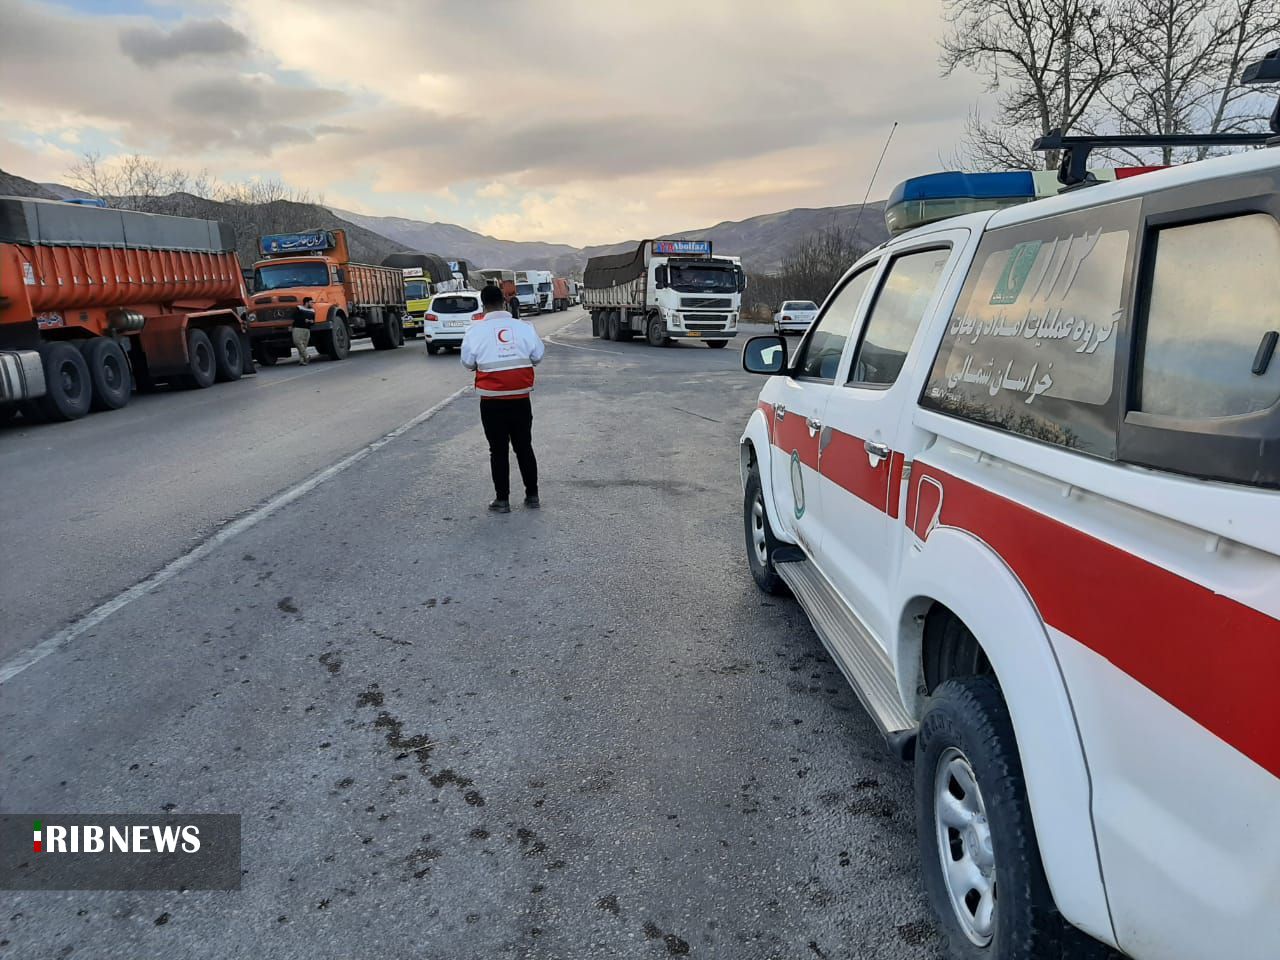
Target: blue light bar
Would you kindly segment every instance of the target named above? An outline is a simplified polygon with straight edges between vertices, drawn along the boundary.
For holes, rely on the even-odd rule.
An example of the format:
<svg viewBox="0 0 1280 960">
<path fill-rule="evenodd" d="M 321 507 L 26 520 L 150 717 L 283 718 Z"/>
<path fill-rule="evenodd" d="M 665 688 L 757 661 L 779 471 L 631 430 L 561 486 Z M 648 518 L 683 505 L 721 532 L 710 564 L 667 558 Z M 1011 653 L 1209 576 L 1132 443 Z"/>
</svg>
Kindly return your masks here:
<svg viewBox="0 0 1280 960">
<path fill-rule="evenodd" d="M 951 217 L 984 210 L 992 210 L 1028 202 L 1036 198 L 1034 178 L 1030 171 L 1018 171 L 987 173 L 969 173 L 950 171 L 911 178 L 897 185 L 887 198 L 885 210 L 886 224 L 891 234 L 898 234 L 908 229 Z"/>
</svg>

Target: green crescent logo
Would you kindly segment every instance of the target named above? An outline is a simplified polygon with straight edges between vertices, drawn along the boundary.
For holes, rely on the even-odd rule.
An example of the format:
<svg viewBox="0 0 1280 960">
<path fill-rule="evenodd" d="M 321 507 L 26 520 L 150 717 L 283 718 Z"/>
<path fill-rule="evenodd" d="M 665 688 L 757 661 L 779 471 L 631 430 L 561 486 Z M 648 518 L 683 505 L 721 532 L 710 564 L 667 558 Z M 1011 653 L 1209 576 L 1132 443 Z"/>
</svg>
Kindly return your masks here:
<svg viewBox="0 0 1280 960">
<path fill-rule="evenodd" d="M 803 517 L 805 510 L 805 498 L 803 484 L 803 478 L 800 458 L 797 450 L 793 450 L 791 457 L 791 470 L 790 470 L 793 493 L 794 513 L 797 520 Z"/>
</svg>

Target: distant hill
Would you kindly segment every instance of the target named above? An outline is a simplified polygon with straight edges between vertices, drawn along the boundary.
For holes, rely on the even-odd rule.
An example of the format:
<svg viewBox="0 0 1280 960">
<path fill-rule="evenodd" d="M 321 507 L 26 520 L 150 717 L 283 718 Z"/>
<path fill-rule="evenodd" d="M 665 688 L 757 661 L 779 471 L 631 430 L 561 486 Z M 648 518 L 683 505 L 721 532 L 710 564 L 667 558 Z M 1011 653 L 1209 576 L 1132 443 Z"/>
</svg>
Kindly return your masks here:
<svg viewBox="0 0 1280 960">
<path fill-rule="evenodd" d="M 0 170 L 0 195 L 7 196 L 21 196 L 45 199 L 62 199 L 64 198 L 44 185 L 26 179 Z"/>
<path fill-rule="evenodd" d="M 346 229 L 353 258 L 378 264 L 388 254 L 407 251 L 436 253 L 450 259 L 465 259 L 475 266 L 514 269 L 549 269 L 558 275 L 580 275 L 589 256 L 632 250 L 641 238 L 616 244 L 577 247 L 562 243 L 508 241 L 488 236 L 454 224 L 365 215 L 336 208 L 286 201 L 258 204 L 213 201 L 187 194 L 175 194 L 160 198 L 148 198 L 136 207 L 152 212 L 221 220 L 236 228 L 240 260 L 247 265 L 257 259 L 256 237 L 266 233 L 291 232 L 313 228 Z M 887 238 L 882 203 L 871 203 L 859 217 L 860 205 L 795 209 L 663 235 L 661 239 L 711 239 L 717 253 L 741 256 L 747 269 L 758 274 L 776 272 L 787 252 L 805 237 L 820 230 L 837 226 L 851 232 L 857 222 L 859 236 L 871 246 Z M 38 183 L 0 171 L 0 194 L 59 199 L 87 196 L 81 191 L 57 183 Z"/>
<path fill-rule="evenodd" d="M 452 258 L 462 257 L 479 266 L 513 269 L 549 269 L 559 274 L 580 274 L 588 257 L 634 249 L 639 240 L 577 248 L 564 244 L 499 240 L 453 224 L 431 223 L 404 218 L 368 216 L 333 208 L 335 214 L 413 249 L 437 253 Z M 660 239 L 711 239 L 717 252 L 741 256 L 748 270 L 765 273 L 776 271 L 787 251 L 808 234 L 837 225 L 851 232 L 856 221 L 859 235 L 872 246 L 888 238 L 883 215 L 883 203 L 868 204 L 859 222 L 860 205 L 819 208 L 798 208 L 739 221 L 725 221 L 714 226 L 662 235 Z"/>
</svg>

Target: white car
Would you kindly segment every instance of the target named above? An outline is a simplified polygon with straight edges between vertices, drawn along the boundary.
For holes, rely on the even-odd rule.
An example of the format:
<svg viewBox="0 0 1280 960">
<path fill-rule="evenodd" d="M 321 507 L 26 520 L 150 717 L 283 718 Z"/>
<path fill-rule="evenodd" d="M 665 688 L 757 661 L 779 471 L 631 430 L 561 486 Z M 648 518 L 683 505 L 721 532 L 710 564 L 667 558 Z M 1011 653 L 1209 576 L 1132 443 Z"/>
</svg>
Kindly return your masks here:
<svg viewBox="0 0 1280 960">
<path fill-rule="evenodd" d="M 471 323 L 484 317 L 479 293 L 475 291 L 461 291 L 435 295 L 424 317 L 423 332 L 428 353 L 433 355 L 449 348 L 460 348 L 464 336 Z"/>
<path fill-rule="evenodd" d="M 1139 960 L 1276 960 L 1280 953 L 1280 486 L 1280 150 L 1269 148 L 1203 161 L 921 226 L 865 254 L 836 285 L 809 331 L 794 349 L 778 334 L 753 338 L 743 351 L 746 370 L 771 374 L 741 440 L 745 540 L 751 574 L 765 592 L 789 588 L 890 745 L 914 766 L 921 876 L 948 958 L 1094 957 L 1084 933 Z"/>
<path fill-rule="evenodd" d="M 798 333 L 803 334 L 809 327 L 818 313 L 818 307 L 813 301 L 803 300 L 784 301 L 779 311 L 773 315 L 773 326 L 776 333 L 783 335 L 790 333 Z"/>
</svg>

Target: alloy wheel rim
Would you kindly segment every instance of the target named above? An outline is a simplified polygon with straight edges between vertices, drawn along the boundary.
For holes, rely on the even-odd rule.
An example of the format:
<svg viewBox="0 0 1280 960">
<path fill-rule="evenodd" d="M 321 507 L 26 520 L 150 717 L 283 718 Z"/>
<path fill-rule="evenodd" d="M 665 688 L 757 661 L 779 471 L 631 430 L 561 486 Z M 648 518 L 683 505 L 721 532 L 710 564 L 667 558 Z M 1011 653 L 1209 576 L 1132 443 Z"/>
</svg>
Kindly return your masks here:
<svg viewBox="0 0 1280 960">
<path fill-rule="evenodd" d="M 751 529 L 752 543 L 758 561 L 762 567 L 767 566 L 768 561 L 767 544 L 765 529 L 765 515 L 762 497 L 758 492 L 753 501 L 751 515 L 752 524 Z"/>
<path fill-rule="evenodd" d="M 971 764 L 959 749 L 952 747 L 942 753 L 937 763 L 934 781 L 934 814 L 937 845 L 944 884 L 955 916 L 967 938 L 976 946 L 983 947 L 989 945 L 995 932 L 997 899 L 995 858 L 990 826 L 984 800 Z"/>
</svg>

